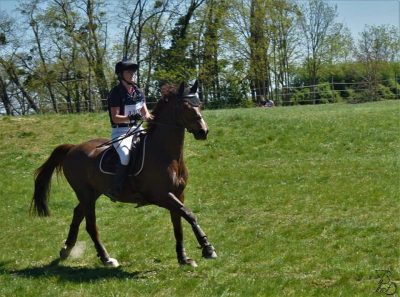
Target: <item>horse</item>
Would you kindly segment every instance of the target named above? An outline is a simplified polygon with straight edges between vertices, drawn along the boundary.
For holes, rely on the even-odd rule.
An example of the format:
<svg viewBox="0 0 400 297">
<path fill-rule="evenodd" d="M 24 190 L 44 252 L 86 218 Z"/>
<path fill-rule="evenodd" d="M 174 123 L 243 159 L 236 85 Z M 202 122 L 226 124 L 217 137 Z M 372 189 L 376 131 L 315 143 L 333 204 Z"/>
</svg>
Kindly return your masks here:
<svg viewBox="0 0 400 297">
<path fill-rule="evenodd" d="M 146 133 L 146 151 L 142 171 L 136 176 L 132 174 L 127 178 L 120 195 L 115 199 L 119 202 L 143 205 L 154 205 L 167 209 L 170 213 L 176 244 L 176 253 L 179 264 L 197 267 L 196 261 L 188 257 L 185 250 L 181 217 L 189 223 L 202 250 L 202 256 L 206 259 L 213 259 L 218 258 L 215 249 L 198 223 L 197 218 L 190 209 L 185 206 L 184 190 L 188 179 L 188 172 L 185 165 L 183 151 L 185 130 L 194 135 L 196 140 L 206 140 L 209 129 L 200 111 L 201 105 L 197 92 L 198 81 L 190 88 L 185 88 L 184 83 L 180 84 L 179 88 L 170 85 L 163 87 L 161 97 L 153 110 L 153 119 L 149 121 Z M 87 231 L 93 242 L 99 258 L 105 266 L 118 267 L 119 263 L 116 259 L 111 257 L 100 240 L 96 219 L 95 205 L 98 198 L 109 191 L 112 180 L 112 176 L 105 174 L 99 170 L 100 158 L 105 149 L 102 145 L 108 139 L 95 139 L 79 144 L 63 144 L 56 147 L 45 162 L 36 170 L 34 180 L 34 192 L 30 210 L 38 216 L 50 216 L 48 204 L 52 176 L 54 172 L 63 173 L 74 192 L 79 202 L 74 209 L 73 216 L 65 244 L 60 251 L 60 260 L 67 259 L 76 243 L 80 224 L 85 219 Z"/>
</svg>

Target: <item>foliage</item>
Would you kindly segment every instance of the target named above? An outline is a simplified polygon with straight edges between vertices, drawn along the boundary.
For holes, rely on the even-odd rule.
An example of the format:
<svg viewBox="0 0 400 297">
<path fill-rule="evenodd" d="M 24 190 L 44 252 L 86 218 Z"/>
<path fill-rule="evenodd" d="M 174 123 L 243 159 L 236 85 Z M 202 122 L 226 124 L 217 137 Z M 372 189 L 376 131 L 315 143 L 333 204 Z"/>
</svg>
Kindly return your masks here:
<svg viewBox="0 0 400 297">
<path fill-rule="evenodd" d="M 388 86 L 389 86 L 390 90 L 394 95 L 395 93 L 397 98 L 398 98 L 400 93 L 400 81 L 395 81 L 394 79 L 390 79 L 389 82 Z"/>
<path fill-rule="evenodd" d="M 221 83 L 222 85 L 220 94 L 220 99 L 217 98 L 209 99 L 205 105 L 206 109 L 228 108 L 244 106 L 247 106 L 248 99 L 247 94 L 248 86 L 246 82 L 238 78 L 237 75 L 232 75 L 228 72 L 222 72 L 221 75 Z M 253 107 L 253 104 L 249 105 Z"/>
<path fill-rule="evenodd" d="M 307 70 L 308 85 L 316 85 L 319 81 L 319 73 L 321 65 L 327 60 L 326 53 L 332 54 L 327 56 L 331 63 L 335 56 L 335 48 L 340 47 L 340 42 L 345 34 L 342 33 L 343 29 L 342 25 L 336 23 L 337 13 L 336 7 L 329 5 L 326 1 L 320 0 L 311 0 L 306 2 L 302 6 L 302 14 L 299 20 L 300 26 L 305 38 L 305 45 L 306 49 L 305 53 L 304 66 Z M 345 45 L 348 41 L 343 41 Z"/>
<path fill-rule="evenodd" d="M 391 92 L 390 88 L 384 85 L 380 84 L 378 86 L 378 93 L 379 99 L 394 99 L 396 98 L 394 93 Z"/>
<path fill-rule="evenodd" d="M 314 89 L 322 88 L 319 84 L 334 83 L 333 88 L 343 93 L 349 86 L 357 93 L 360 101 L 376 100 L 381 97 L 393 97 L 378 85 L 388 86 L 398 99 L 397 87 L 391 83 L 400 73 L 399 55 L 400 51 L 399 33 L 394 26 L 367 26 L 357 40 L 353 40 L 348 29 L 339 21 L 335 6 L 325 0 L 300 1 L 278 0 L 274 1 L 254 0 L 197 0 L 183 1 L 175 0 L 161 1 L 157 0 L 108 2 L 103 0 L 65 0 L 61 1 L 45 0 L 24 1 L 20 3 L 16 20 L 0 11 L 0 114 L 14 115 L 47 112 L 62 112 L 75 113 L 105 109 L 109 88 L 116 82 L 113 70 L 115 62 L 123 57 L 134 59 L 140 65 L 137 80 L 148 98 L 158 98 L 160 87 L 165 83 L 192 82 L 199 79 L 205 106 L 215 108 L 239 106 L 250 98 L 256 103 L 270 98 L 278 104 L 315 103 L 314 96 L 310 99 L 305 92 L 296 92 L 294 99 L 286 95 L 289 88 L 309 86 Z M 321 101 L 338 101 L 334 93 L 331 99 L 322 97 Z M 345 86 L 344 82 L 358 84 Z"/>
<path fill-rule="evenodd" d="M 348 102 L 351 103 L 357 102 L 361 101 L 362 97 L 360 94 L 353 89 L 351 88 L 346 88 L 340 93 L 342 94 L 342 98 Z"/>
<path fill-rule="evenodd" d="M 323 84 L 319 84 L 316 89 L 317 94 L 319 103 L 332 103 L 339 102 L 341 98 L 340 97 L 339 93 L 336 91 L 332 90 L 331 86 L 329 83 L 325 83 Z"/>
<path fill-rule="evenodd" d="M 296 90 L 294 94 L 292 94 L 291 99 L 292 97 L 292 102 L 295 104 L 309 104 L 311 101 L 310 89 L 306 88 L 302 89 Z"/>
</svg>

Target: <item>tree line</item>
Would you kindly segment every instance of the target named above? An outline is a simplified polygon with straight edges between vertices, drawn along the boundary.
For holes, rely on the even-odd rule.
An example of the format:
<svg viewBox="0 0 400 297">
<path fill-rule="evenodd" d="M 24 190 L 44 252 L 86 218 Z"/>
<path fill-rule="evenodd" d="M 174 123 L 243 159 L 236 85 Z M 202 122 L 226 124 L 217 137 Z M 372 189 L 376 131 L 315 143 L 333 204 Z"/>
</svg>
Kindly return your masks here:
<svg viewBox="0 0 400 297">
<path fill-rule="evenodd" d="M 162 84 L 199 79 L 201 96 L 206 108 L 255 105 L 271 98 L 277 104 L 290 104 L 317 103 L 345 100 L 358 102 L 363 101 L 395 98 L 400 89 L 400 35 L 395 26 L 367 26 L 355 41 L 346 26 L 339 22 L 336 7 L 323 0 L 296 1 L 290 0 L 122 0 L 115 1 L 95 0 L 21 0 L 13 16 L 0 10 L 0 113 L 11 115 L 51 112 L 80 112 L 106 108 L 106 100 L 110 88 L 117 83 L 113 72 L 115 63 L 122 58 L 132 59 L 139 64 L 138 81 L 149 102 L 157 100 Z"/>
</svg>

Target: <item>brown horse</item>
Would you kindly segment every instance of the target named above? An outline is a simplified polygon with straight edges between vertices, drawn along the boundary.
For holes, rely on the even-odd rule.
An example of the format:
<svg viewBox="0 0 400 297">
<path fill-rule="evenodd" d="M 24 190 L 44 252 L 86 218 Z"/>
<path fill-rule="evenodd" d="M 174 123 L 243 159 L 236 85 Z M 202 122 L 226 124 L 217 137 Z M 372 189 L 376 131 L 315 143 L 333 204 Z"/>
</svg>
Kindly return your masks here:
<svg viewBox="0 0 400 297">
<path fill-rule="evenodd" d="M 183 157 L 183 151 L 185 128 L 197 139 L 207 139 L 208 127 L 200 112 L 200 102 L 197 95 L 197 81 L 191 89 L 185 89 L 182 82 L 178 90 L 174 87 L 165 87 L 162 92 L 162 96 L 153 111 L 154 119 L 149 123 L 143 169 L 138 176 L 130 175 L 118 199 L 120 202 L 157 205 L 170 211 L 176 242 L 176 251 L 179 264 L 197 266 L 195 261 L 187 257 L 183 241 L 183 232 L 181 222 L 182 217 L 191 225 L 194 233 L 202 249 L 202 257 L 209 259 L 217 258 L 215 250 L 198 224 L 195 216 L 184 204 L 184 190 L 188 176 Z M 117 260 L 110 257 L 100 240 L 96 223 L 95 204 L 100 195 L 108 192 L 112 181 L 112 176 L 102 173 L 99 169 L 100 158 L 105 148 L 100 146 L 107 139 L 95 139 L 78 145 L 66 144 L 60 145 L 54 149 L 47 161 L 36 171 L 35 182 L 35 189 L 31 208 L 40 216 L 49 216 L 48 200 L 51 178 L 55 169 L 63 172 L 79 201 L 73 212 L 73 218 L 65 244 L 60 253 L 60 259 L 66 259 L 69 255 L 77 240 L 80 223 L 85 218 L 87 231 L 94 243 L 98 256 L 104 265 L 116 267 L 119 265 Z"/>
</svg>

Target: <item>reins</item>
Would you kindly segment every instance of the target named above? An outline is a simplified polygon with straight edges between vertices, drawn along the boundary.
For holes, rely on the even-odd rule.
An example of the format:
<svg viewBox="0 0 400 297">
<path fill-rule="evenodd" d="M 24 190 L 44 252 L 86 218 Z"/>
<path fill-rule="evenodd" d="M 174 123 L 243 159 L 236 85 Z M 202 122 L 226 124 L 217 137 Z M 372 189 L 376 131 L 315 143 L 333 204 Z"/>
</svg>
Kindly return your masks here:
<svg viewBox="0 0 400 297">
<path fill-rule="evenodd" d="M 144 129 L 139 130 L 141 127 L 143 123 L 143 121 L 141 121 L 137 127 L 132 131 L 128 131 L 125 135 L 121 137 L 117 137 L 103 143 L 97 146 L 96 147 L 96 148 L 100 148 L 102 147 L 111 145 L 117 142 L 119 142 L 126 138 L 127 138 L 133 135 L 137 135 L 144 131 L 146 131 L 149 129 Z M 151 124 L 162 126 L 173 127 L 171 128 L 180 129 L 185 127 L 177 125 L 164 123 L 161 122 L 151 121 Z"/>
<path fill-rule="evenodd" d="M 178 129 L 184 128 L 184 126 L 171 124 L 164 123 L 160 122 L 153 121 L 149 124 L 154 124 L 156 125 L 170 127 Z"/>
<path fill-rule="evenodd" d="M 100 148 L 106 146 L 112 145 L 112 144 L 120 141 L 133 135 L 139 134 L 144 130 L 139 130 L 141 127 L 143 123 L 143 121 L 141 121 L 137 127 L 132 131 L 128 131 L 125 135 L 121 137 L 117 137 L 103 143 L 97 146 L 96 147 L 96 148 Z"/>
<path fill-rule="evenodd" d="M 112 145 L 114 143 L 119 142 L 124 139 L 130 137 L 130 136 L 139 134 L 143 131 L 148 131 L 148 128 L 143 130 L 144 129 L 138 130 L 142 127 L 143 121 L 141 121 L 137 127 L 132 131 L 128 131 L 124 136 L 114 138 L 99 145 L 95 148 L 100 148 L 106 146 Z M 200 100 L 197 92 L 193 94 L 189 94 L 183 97 L 183 100 L 187 102 L 191 105 L 195 107 L 201 106 L 200 105 Z M 152 125 L 156 125 L 174 128 L 177 129 L 185 129 L 184 125 L 169 124 L 156 121 L 153 120 L 149 123 Z M 178 113 L 177 111 L 178 105 L 176 104 L 174 111 L 174 118 L 177 118 Z"/>
</svg>

